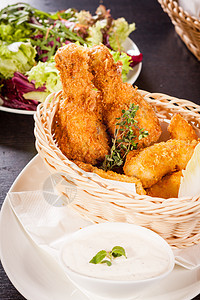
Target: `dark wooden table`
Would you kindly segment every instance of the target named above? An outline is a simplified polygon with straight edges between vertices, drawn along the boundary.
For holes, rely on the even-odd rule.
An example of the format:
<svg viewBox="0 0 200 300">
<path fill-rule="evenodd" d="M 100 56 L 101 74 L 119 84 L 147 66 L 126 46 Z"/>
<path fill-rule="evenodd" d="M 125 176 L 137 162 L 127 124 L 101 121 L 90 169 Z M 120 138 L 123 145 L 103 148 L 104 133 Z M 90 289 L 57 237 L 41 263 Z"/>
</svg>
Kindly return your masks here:
<svg viewBox="0 0 200 300">
<path fill-rule="evenodd" d="M 144 56 L 141 74 L 135 84 L 141 89 L 151 92 L 158 92 L 193 101 L 197 104 L 200 104 L 200 69 L 199 62 L 189 51 L 177 35 L 171 22 L 167 15 L 163 12 L 159 3 L 155 0 L 107 0 L 102 2 L 91 0 L 30 0 L 29 3 L 38 8 L 47 11 L 54 11 L 64 9 L 71 7 L 88 10 L 94 13 L 98 5 L 102 3 L 111 10 L 113 17 L 116 18 L 123 16 L 129 23 L 135 21 L 137 30 L 130 37 L 137 45 Z M 9 189 L 16 177 L 26 165 L 36 154 L 36 150 L 34 144 L 34 136 L 33 132 L 34 124 L 33 116 L 12 114 L 0 111 L 0 204 L 1 206 Z M 25 299 L 10 282 L 2 267 L 0 269 L 0 300 L 20 300 Z M 18 1 L 12 1 L 4 0 L 0 2 L 0 8 Z M 200 299 L 200 295 L 193 299 Z"/>
</svg>

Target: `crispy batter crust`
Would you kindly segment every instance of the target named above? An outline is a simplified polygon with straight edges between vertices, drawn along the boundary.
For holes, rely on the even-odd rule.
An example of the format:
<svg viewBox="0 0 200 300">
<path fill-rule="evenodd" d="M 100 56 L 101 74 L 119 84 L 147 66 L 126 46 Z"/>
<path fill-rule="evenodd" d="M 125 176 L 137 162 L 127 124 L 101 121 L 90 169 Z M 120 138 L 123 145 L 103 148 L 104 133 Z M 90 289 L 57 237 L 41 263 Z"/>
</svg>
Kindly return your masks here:
<svg viewBox="0 0 200 300">
<path fill-rule="evenodd" d="M 146 102 L 132 85 L 127 83 L 123 83 L 121 77 L 121 62 L 116 64 L 108 48 L 103 45 L 87 48 L 73 44 L 69 44 L 59 49 L 55 55 L 56 66 L 60 72 L 63 89 L 63 97 L 60 101 L 54 119 L 52 131 L 60 149 L 69 159 L 82 161 L 94 165 L 104 160 L 105 155 L 109 154 L 110 148 L 110 141 L 106 129 L 114 136 L 117 119 L 115 118 L 121 117 L 123 108 L 125 110 L 129 109 L 130 104 L 137 104 L 139 108 L 136 115 L 136 119 L 138 128 L 133 127 L 139 147 L 147 146 L 157 141 L 161 133 L 160 125 L 157 117 L 151 105 Z M 137 128 L 148 130 L 148 136 L 138 141 L 139 129 Z"/>
<path fill-rule="evenodd" d="M 104 160 L 105 155 L 109 154 L 109 138 L 106 132 L 106 128 L 102 121 L 101 108 L 101 95 L 96 89 L 92 82 L 93 75 L 90 73 L 88 64 L 89 58 L 86 48 L 73 44 L 69 44 L 59 49 L 55 55 L 56 66 L 59 70 L 63 88 L 63 97 L 60 101 L 55 115 L 52 132 L 62 152 L 70 159 L 76 159 L 87 163 L 96 164 Z"/>
<path fill-rule="evenodd" d="M 158 182 L 152 186 L 150 188 L 146 189 L 147 195 L 154 197 L 165 198 L 165 199 L 170 198 L 174 198 L 178 197 L 178 192 L 179 190 L 182 173 L 182 171 L 178 171 L 171 174 L 169 174 L 165 176 Z"/>
<path fill-rule="evenodd" d="M 197 140 L 198 138 L 198 137 L 193 127 L 179 114 L 175 114 L 172 118 L 170 123 L 168 127 L 168 130 L 172 139 L 177 139 L 188 140 L 192 141 L 193 140 Z"/>
<path fill-rule="evenodd" d="M 126 161 L 124 167 L 124 173 L 129 176 L 133 176 L 140 179 L 144 188 L 148 188 L 155 184 L 165 175 L 172 172 L 181 170 L 185 168 L 188 162 L 191 157 L 198 142 L 195 140 L 191 142 L 182 140 L 168 140 L 168 141 L 155 144 L 147 148 L 141 150 L 140 152 L 136 151 L 131 151 L 127 156 Z"/>
<path fill-rule="evenodd" d="M 95 46 L 89 49 L 88 53 L 91 59 L 90 62 L 90 67 L 94 76 L 93 81 L 94 85 L 102 92 L 103 115 L 104 121 L 108 129 L 112 136 L 114 135 L 116 122 L 116 118 L 121 117 L 123 109 L 127 111 L 132 103 L 139 106 L 135 119 L 136 119 L 138 128 L 148 130 L 148 136 L 140 140 L 136 138 L 136 142 L 138 142 L 138 147 L 148 146 L 157 141 L 161 133 L 161 128 L 155 112 L 152 106 L 146 101 L 143 98 L 131 84 L 125 83 L 122 82 L 121 71 L 121 63 L 116 64 L 108 48 L 103 45 Z M 133 127 L 136 136 L 137 138 L 139 134 L 139 130 Z"/>
<path fill-rule="evenodd" d="M 62 97 L 59 101 L 53 124 L 52 131 L 60 149 L 68 158 L 74 161 L 81 168 L 86 171 L 95 173 L 104 178 L 121 181 L 135 183 L 138 194 L 146 194 L 144 188 L 147 188 L 148 195 L 166 198 L 171 197 L 177 197 L 177 192 L 180 181 L 181 172 L 171 173 L 184 169 L 192 155 L 195 147 L 198 142 L 198 138 L 193 127 L 177 113 L 172 119 L 168 129 L 171 135 L 172 139 L 167 141 L 151 145 L 157 141 L 161 133 L 161 128 L 155 112 L 151 105 L 145 101 L 135 88 L 130 84 L 122 82 L 121 73 L 121 63 L 115 63 L 111 54 L 107 47 L 103 45 L 95 46 L 91 48 L 87 48 L 73 44 L 69 44 L 59 49 L 55 55 L 56 66 L 60 72 L 63 89 Z M 137 128 L 133 127 L 138 145 L 138 149 L 130 152 L 127 156 L 124 168 L 125 175 L 120 174 L 110 171 L 104 171 L 93 166 L 101 163 L 110 151 L 110 138 L 107 133 L 107 129 L 112 137 L 115 133 L 117 118 L 121 118 L 122 110 L 128 110 L 132 103 L 139 106 L 135 119 L 137 122 Z M 139 128 L 148 131 L 148 136 L 139 140 Z"/>
</svg>

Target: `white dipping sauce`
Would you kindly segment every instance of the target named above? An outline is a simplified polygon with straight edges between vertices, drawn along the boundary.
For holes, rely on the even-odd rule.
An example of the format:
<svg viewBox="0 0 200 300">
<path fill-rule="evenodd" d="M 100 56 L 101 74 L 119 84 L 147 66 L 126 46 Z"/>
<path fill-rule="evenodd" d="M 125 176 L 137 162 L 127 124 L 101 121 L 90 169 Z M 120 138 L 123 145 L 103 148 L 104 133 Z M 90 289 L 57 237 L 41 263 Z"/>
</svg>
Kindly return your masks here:
<svg viewBox="0 0 200 300">
<path fill-rule="evenodd" d="M 152 238 L 152 233 L 148 235 L 148 231 L 144 232 L 126 231 L 118 227 L 117 230 L 109 229 L 105 230 L 101 228 L 98 228 L 94 231 L 85 232 L 83 235 L 78 235 L 65 245 L 62 254 L 62 258 L 65 264 L 71 269 L 81 274 L 98 278 L 114 280 L 133 280 L 137 281 L 152 278 L 160 275 L 168 270 L 170 266 L 169 249 L 167 252 L 166 245 L 162 244 L 158 237 Z M 111 267 L 106 264 L 97 264 L 89 263 L 90 260 L 101 250 L 111 251 L 114 246 L 120 246 L 124 248 L 126 253 L 127 259 L 123 256 L 113 259 Z"/>
</svg>

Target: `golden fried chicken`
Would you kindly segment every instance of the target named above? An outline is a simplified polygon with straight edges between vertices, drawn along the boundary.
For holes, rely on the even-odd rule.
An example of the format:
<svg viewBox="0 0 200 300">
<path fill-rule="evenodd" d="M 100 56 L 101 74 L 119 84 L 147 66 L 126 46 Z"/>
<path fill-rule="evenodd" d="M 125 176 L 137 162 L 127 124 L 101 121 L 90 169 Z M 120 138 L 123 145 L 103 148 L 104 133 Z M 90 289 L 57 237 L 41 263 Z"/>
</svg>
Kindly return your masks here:
<svg viewBox="0 0 200 300">
<path fill-rule="evenodd" d="M 102 93 L 103 109 L 104 107 L 103 114 L 104 121 L 110 133 L 114 136 L 116 122 L 116 118 L 121 117 L 123 109 L 127 111 L 132 103 L 139 106 L 135 119 L 136 119 L 138 128 L 148 131 L 148 136 L 138 141 L 139 130 L 133 127 L 136 138 L 136 142 L 138 142 L 138 147 L 148 146 L 157 141 L 161 133 L 161 128 L 157 117 L 151 105 L 143 99 L 143 98 L 138 92 L 136 88 L 134 89 L 132 85 L 127 83 L 123 83 L 121 76 L 121 63 L 116 64 L 108 48 L 103 45 L 91 47 L 88 51 L 90 58 L 90 69 L 94 77 L 92 81 L 97 88 Z"/>
<path fill-rule="evenodd" d="M 172 139 L 177 139 L 188 140 L 192 141 L 193 140 L 197 140 L 198 138 L 198 137 L 194 129 L 181 115 L 177 113 L 172 118 L 170 123 L 168 127 L 168 130 Z"/>
<path fill-rule="evenodd" d="M 111 180 L 120 181 L 122 182 L 135 183 L 136 191 L 137 193 L 141 195 L 145 195 L 146 193 L 142 186 L 141 182 L 138 178 L 132 177 L 131 177 L 111 171 L 105 171 L 96 167 L 95 167 L 90 164 L 86 164 L 82 162 L 78 161 L 75 161 L 73 162 L 83 170 L 87 172 L 91 172 L 96 174 L 103 178 Z"/>
<path fill-rule="evenodd" d="M 56 66 L 59 71 L 63 89 L 63 98 L 59 100 L 58 108 L 54 117 L 53 130 L 54 136 L 62 152 L 70 159 L 76 159 L 87 163 L 96 164 L 104 160 L 105 155 L 109 154 L 109 141 L 105 126 L 103 125 L 101 111 L 101 95 L 92 82 L 93 76 L 89 69 L 89 57 L 85 48 L 74 44 L 69 44 L 57 50 L 55 58 Z"/>
<path fill-rule="evenodd" d="M 155 144 L 139 151 L 135 150 L 131 151 L 127 156 L 125 164 L 123 169 L 125 174 L 129 176 L 134 176 L 141 180 L 142 184 L 144 188 L 148 188 L 157 183 L 161 178 L 167 174 L 172 172 L 181 170 L 185 168 L 193 153 L 195 148 L 198 143 L 196 140 L 191 141 L 177 140 L 168 140 L 168 141 Z"/>
<path fill-rule="evenodd" d="M 182 172 L 183 171 L 178 171 L 164 176 L 162 179 L 152 186 L 150 188 L 146 189 L 147 195 L 154 197 L 165 198 L 165 199 L 170 198 L 177 198 L 178 196 L 179 189 L 181 180 Z"/>
</svg>

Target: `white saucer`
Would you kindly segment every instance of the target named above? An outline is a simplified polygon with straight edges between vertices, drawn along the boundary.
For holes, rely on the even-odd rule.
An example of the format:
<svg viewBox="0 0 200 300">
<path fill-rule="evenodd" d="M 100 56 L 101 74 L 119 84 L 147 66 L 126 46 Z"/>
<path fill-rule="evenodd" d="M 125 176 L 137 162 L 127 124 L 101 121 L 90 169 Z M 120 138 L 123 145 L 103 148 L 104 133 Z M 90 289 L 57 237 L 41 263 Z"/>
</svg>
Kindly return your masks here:
<svg viewBox="0 0 200 300">
<path fill-rule="evenodd" d="M 4 201 L 1 213 L 0 224 L 0 251 L 2 264 L 8 276 L 13 284 L 26 299 L 33 300 L 85 300 L 89 299 L 79 291 L 70 283 L 60 267 L 38 249 L 28 237 L 17 220 L 10 207 L 8 202 Z M 144 295 L 140 300 L 190 300 L 200 293 L 200 268 L 190 271 L 180 267 L 176 266 L 172 273 L 157 286 Z M 21 192 L 19 191 L 36 190 L 41 189 L 45 179 L 49 176 L 49 172 L 46 168 L 38 154 L 23 170 L 13 184 L 10 191 Z M 81 222 L 81 217 L 77 217 L 76 222 Z"/>
<path fill-rule="evenodd" d="M 127 78 L 127 82 L 132 84 L 135 82 L 139 75 L 141 71 L 142 65 L 142 63 L 140 63 L 135 66 L 134 66 L 133 70 L 129 71 Z M 2 106 L 1 102 L 3 102 L 0 99 L 0 111 L 3 111 L 11 113 L 28 115 L 32 115 L 36 112 L 35 111 L 31 111 L 18 109 L 11 108 Z M 127 38 L 127 39 L 123 45 L 123 46 L 126 51 L 130 51 L 131 49 L 131 54 L 134 55 L 139 55 L 140 53 L 140 52 L 138 48 L 134 42 L 129 38 Z"/>
</svg>

